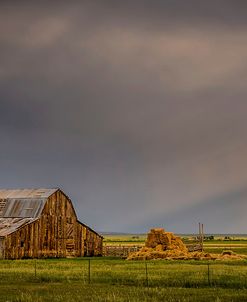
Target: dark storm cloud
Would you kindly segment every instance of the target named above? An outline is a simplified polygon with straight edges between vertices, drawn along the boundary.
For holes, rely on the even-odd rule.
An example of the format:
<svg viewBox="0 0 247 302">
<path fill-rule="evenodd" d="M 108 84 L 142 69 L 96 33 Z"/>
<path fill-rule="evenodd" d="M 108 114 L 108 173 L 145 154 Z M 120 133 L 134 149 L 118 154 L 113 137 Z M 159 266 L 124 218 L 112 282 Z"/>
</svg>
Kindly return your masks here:
<svg viewBox="0 0 247 302">
<path fill-rule="evenodd" d="M 87 1 L 55 4 L 30 2 L 2 1 L 0 7 L 0 104 L 1 171 L 1 187 L 61 186 L 75 202 L 80 219 L 100 230 L 141 231 L 158 223 L 179 232 L 194 231 L 194 220 L 200 219 L 214 227 L 215 232 L 220 231 L 226 216 L 231 217 L 232 203 L 237 202 L 238 213 L 244 209 L 244 197 L 233 193 L 246 188 L 247 180 L 246 150 L 247 102 L 247 34 L 246 1 L 174 1 Z M 245 232 L 244 218 L 237 215 L 232 215 L 232 232 Z M 223 207 L 225 201 L 223 215 L 209 217 L 210 211 Z M 172 221 L 182 221 L 181 217 L 187 217 L 188 221 L 184 225 Z"/>
</svg>

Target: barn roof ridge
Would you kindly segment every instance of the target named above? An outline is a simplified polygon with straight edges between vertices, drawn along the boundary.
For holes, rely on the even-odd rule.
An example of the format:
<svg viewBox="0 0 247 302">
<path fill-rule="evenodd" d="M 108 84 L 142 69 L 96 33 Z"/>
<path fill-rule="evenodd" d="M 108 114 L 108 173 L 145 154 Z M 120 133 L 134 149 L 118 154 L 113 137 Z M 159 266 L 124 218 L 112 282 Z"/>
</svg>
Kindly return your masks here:
<svg viewBox="0 0 247 302">
<path fill-rule="evenodd" d="M 45 188 L 39 187 L 41 188 L 28 188 L 8 189 L 0 189 L 0 199 L 16 199 L 16 198 L 20 199 L 25 198 L 23 199 L 40 198 L 48 198 L 54 193 L 59 190 L 62 190 L 59 188 Z"/>
</svg>

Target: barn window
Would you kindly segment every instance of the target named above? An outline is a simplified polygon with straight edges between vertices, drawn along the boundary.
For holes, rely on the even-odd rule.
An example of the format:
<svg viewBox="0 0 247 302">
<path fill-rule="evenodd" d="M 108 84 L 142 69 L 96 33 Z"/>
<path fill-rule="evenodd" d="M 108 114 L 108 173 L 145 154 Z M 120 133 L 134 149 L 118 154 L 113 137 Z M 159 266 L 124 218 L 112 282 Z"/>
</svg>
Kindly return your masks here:
<svg viewBox="0 0 247 302">
<path fill-rule="evenodd" d="M 21 240 L 20 245 L 22 247 L 24 247 L 24 242 L 25 241 Z"/>
</svg>

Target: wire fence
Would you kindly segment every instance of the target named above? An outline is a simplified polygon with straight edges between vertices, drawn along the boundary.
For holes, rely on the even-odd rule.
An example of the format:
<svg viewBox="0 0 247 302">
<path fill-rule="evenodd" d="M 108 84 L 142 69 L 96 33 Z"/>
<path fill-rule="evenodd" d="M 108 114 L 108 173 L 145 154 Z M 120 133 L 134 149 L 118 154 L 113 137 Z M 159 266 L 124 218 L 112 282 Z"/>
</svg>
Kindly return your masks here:
<svg viewBox="0 0 247 302">
<path fill-rule="evenodd" d="M 38 260 L 0 261 L 0 282 L 6 282 L 16 280 L 16 282 L 79 282 L 86 284 L 107 284 L 126 285 L 150 287 L 192 287 L 196 288 L 205 287 L 221 287 L 247 289 L 247 262 L 235 263 L 216 263 L 218 262 L 202 263 L 198 262 L 192 263 L 170 261 L 126 261 L 117 259 L 97 258 L 90 259 L 64 260 Z"/>
<path fill-rule="evenodd" d="M 116 257 L 127 258 L 130 253 L 139 251 L 143 246 L 144 245 L 104 245 L 103 248 L 103 256 L 108 257 Z"/>
<path fill-rule="evenodd" d="M 120 244 L 118 245 L 104 245 L 103 248 L 103 256 L 108 257 L 116 257 L 127 258 L 130 253 L 139 251 L 142 247 L 143 249 L 143 245 L 124 245 Z M 189 252 L 200 251 L 204 250 L 203 249 L 202 243 L 199 241 L 195 239 L 196 240 L 189 240 L 185 242 L 187 248 Z"/>
</svg>

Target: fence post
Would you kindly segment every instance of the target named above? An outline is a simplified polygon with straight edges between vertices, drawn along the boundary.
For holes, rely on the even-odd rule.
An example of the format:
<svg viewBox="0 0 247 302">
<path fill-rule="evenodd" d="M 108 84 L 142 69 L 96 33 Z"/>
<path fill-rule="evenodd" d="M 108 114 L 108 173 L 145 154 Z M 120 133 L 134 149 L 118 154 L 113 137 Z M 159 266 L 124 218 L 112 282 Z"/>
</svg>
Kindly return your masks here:
<svg viewBox="0 0 247 302">
<path fill-rule="evenodd" d="M 210 285 L 210 273 L 209 262 L 207 265 L 208 270 L 207 268 L 208 282 L 209 287 Z"/>
<path fill-rule="evenodd" d="M 88 284 L 90 284 L 91 280 L 91 267 L 90 258 L 88 261 Z"/>
<path fill-rule="evenodd" d="M 34 267 L 35 279 L 37 276 L 37 269 L 36 258 L 34 261 Z"/>
<path fill-rule="evenodd" d="M 146 283 L 147 288 L 149 286 L 148 273 L 147 262 L 145 259 L 145 268 L 146 282 Z"/>
</svg>

